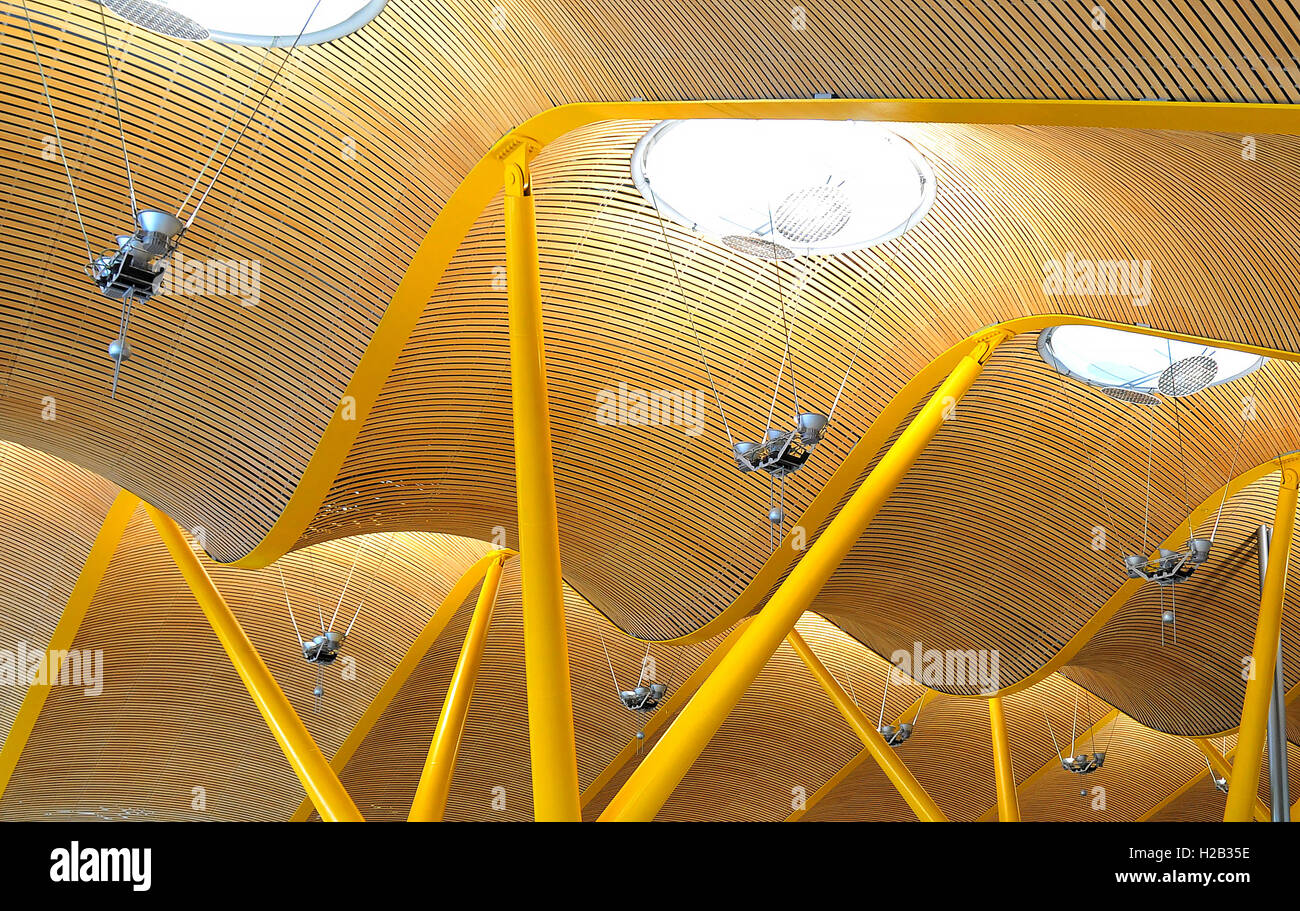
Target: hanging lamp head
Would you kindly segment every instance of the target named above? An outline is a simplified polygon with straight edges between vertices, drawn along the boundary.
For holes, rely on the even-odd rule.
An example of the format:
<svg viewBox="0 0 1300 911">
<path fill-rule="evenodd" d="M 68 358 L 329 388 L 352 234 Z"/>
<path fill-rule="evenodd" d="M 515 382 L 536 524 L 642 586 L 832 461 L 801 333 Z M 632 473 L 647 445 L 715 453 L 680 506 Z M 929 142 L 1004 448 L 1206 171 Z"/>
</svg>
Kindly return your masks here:
<svg viewBox="0 0 1300 911">
<path fill-rule="evenodd" d="M 797 424 L 801 438 L 805 445 L 810 447 L 815 445 L 822 439 L 829 421 L 828 415 L 813 412 L 805 412 L 798 415 Z"/>
</svg>

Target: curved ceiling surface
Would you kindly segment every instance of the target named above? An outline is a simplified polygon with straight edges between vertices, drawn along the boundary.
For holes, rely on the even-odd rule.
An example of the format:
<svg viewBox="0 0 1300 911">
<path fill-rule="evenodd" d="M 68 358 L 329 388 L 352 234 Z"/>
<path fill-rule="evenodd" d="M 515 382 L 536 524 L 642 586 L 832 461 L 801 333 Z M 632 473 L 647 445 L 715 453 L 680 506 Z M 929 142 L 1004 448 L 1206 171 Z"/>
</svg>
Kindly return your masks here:
<svg viewBox="0 0 1300 911">
<path fill-rule="evenodd" d="M 809 10 L 806 28 L 739 2 L 656 22 L 616 2 L 527 4 L 496 30 L 476 6 L 393 1 L 361 32 L 295 52 L 185 241 L 185 256 L 258 264 L 256 293 L 161 296 L 131 316 L 133 351 L 114 400 L 106 351 L 119 317 L 81 273 L 82 248 L 23 16 L 13 5 L 0 16 L 3 268 L 0 272 L 0 437 L 5 438 L 6 641 L 47 642 L 113 497 L 125 487 L 177 519 L 223 564 L 253 552 L 284 514 L 419 246 L 461 181 L 504 133 L 558 104 L 632 99 L 878 97 L 1298 102 L 1291 56 L 1300 22 L 1289 4 L 1123 4 L 1098 32 L 1078 10 L 993 5 L 958 29 L 949 4 L 853 4 L 852 16 L 882 23 L 867 34 Z M 1294 282 L 1300 137 L 1165 129 L 1157 118 L 1147 128 L 891 123 L 935 168 L 938 197 L 920 225 L 880 247 L 773 267 L 661 223 L 633 185 L 627 161 L 653 120 L 610 120 L 580 127 L 548 145 L 534 165 L 558 489 L 585 813 L 597 815 L 638 759 L 622 762 L 634 728 L 606 690 L 604 648 L 632 667 L 650 641 L 710 633 L 696 644 L 650 646 L 687 680 L 738 618 L 726 613 L 766 565 L 777 582 L 783 565 L 769 557 L 768 486 L 736 473 L 695 342 L 693 319 L 730 422 L 760 433 L 784 348 L 781 301 L 791 316 L 794 364 L 804 399 L 827 408 L 848 371 L 832 434 L 785 488 L 789 516 L 808 508 L 907 381 L 985 325 L 1054 313 L 1299 353 L 1300 300 Z M 1212 818 L 1217 794 L 1186 786 L 1204 763 L 1191 738 L 1235 727 L 1258 600 L 1253 534 L 1271 519 L 1278 479 L 1266 471 L 1225 502 L 1210 564 L 1179 592 L 1177 643 L 1161 644 L 1156 591 L 1122 591 L 1121 554 L 1174 537 L 1192 509 L 1204 534 L 1223 483 L 1297 448 L 1297 365 L 1274 359 L 1254 375 L 1151 410 L 1116 402 L 1052 372 L 1026 333 L 1004 345 L 800 625 L 833 670 L 883 677 L 883 656 L 913 647 L 997 649 L 1008 702 L 1027 818 L 1094 818 L 1046 769 L 1054 755 L 1035 716 L 1086 692 L 1099 712 L 1119 709 L 1114 818 Z M 399 816 L 410 795 L 469 615 L 461 609 L 367 733 L 357 726 L 440 599 L 493 542 L 517 547 L 504 302 L 501 198 L 476 218 L 430 295 L 332 482 L 309 490 L 321 505 L 274 568 L 253 571 L 206 563 L 328 756 L 352 742 L 340 773 L 368 816 Z M 221 819 L 284 819 L 301 812 L 302 793 L 141 513 L 135 517 L 79 634 L 111 655 L 116 682 L 89 707 L 65 689 L 52 692 L 0 804 L 3 818 L 78 816 L 194 818 L 190 792 L 202 771 Z M 784 646 L 659 818 L 909 818 L 909 811 Z M 261 49 L 169 42 L 111 19 L 108 32 L 140 201 L 169 208 L 184 197 L 231 113 L 270 84 Z M 91 244 L 108 247 L 130 220 L 98 15 L 90 3 L 28 4 Z M 517 568 L 510 567 L 450 816 L 492 819 L 481 783 L 503 781 L 511 818 L 531 816 L 520 651 Z M 378 587 L 355 647 L 361 674 L 309 711 L 310 674 L 295 658 L 276 566 L 307 613 L 338 592 L 358 551 L 358 575 Z M 906 745 L 908 763 L 953 818 L 982 819 L 993 804 L 991 765 L 963 792 L 943 772 L 988 735 L 983 701 L 956 686 L 923 708 L 931 746 Z M 600 424 L 600 395 L 623 388 L 700 394 L 699 431 Z M 1044 265 L 1069 259 L 1149 262 L 1150 285 L 1141 295 L 1056 295 L 1044 291 Z M 227 775 L 203 766 L 217 724 Z M 23 694 L 4 691 L 0 722 L 13 724 Z M 1085 646 L 1070 645 L 1099 611 L 1107 618 Z M 795 729 L 802 741 L 776 751 L 763 738 Z M 901 715 L 921 692 L 915 686 L 886 707 Z M 1283 647 L 1300 647 L 1289 601 Z M 94 745 L 107 729 L 124 734 L 112 750 Z M 806 812 L 790 803 L 797 789 L 818 799 Z"/>
</svg>

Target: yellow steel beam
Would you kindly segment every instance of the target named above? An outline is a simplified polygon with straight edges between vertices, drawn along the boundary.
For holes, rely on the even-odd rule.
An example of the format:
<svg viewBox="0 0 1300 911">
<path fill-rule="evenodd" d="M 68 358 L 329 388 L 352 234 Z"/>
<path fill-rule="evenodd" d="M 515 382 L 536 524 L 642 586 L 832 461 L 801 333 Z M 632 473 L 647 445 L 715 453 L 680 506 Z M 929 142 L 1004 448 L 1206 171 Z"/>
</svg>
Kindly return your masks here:
<svg viewBox="0 0 1300 911">
<path fill-rule="evenodd" d="M 1227 757 L 1220 753 L 1207 738 L 1195 738 L 1194 742 L 1203 754 L 1207 758 L 1214 773 L 1228 782 L 1231 796 L 1232 783 L 1236 777 L 1233 766 L 1228 765 Z M 1253 801 L 1247 811 L 1253 815 L 1255 821 L 1266 822 L 1270 820 L 1270 814 L 1267 807 L 1258 796 L 1258 779 L 1256 785 L 1256 793 L 1252 794 Z M 1240 755 L 1240 739 L 1229 754 Z"/>
<path fill-rule="evenodd" d="M 733 646 L 749 623 L 748 618 L 739 623 L 709 655 L 647 720 L 642 730 L 648 743 L 653 734 L 669 719 L 716 667 L 718 663 Z M 643 746 L 643 742 L 633 737 L 604 770 L 590 783 L 580 796 L 581 807 L 586 808 L 630 761 L 635 757 Z"/>
<path fill-rule="evenodd" d="M 1008 336 L 993 329 L 976 342 L 880 461 L 756 617 L 738 643 L 731 649 L 600 817 L 604 820 L 651 820 L 736 704 L 860 537 L 960 399 L 972 385 L 996 346 Z"/>
<path fill-rule="evenodd" d="M 188 585 L 301 783 L 323 819 L 329 821 L 363 821 L 363 817 L 316 744 L 192 549 L 179 527 L 166 515 L 145 503 L 145 508 L 178 569 Z"/>
<path fill-rule="evenodd" d="M 538 821 L 578 821 L 581 815 L 559 545 L 535 215 L 528 161 L 535 148 L 522 142 L 504 157 L 504 222 L 519 543 L 522 578 L 523 627 L 534 810 Z"/>
<path fill-rule="evenodd" d="M 889 779 L 920 820 L 927 822 L 947 822 L 947 818 L 899 757 L 897 751 L 887 743 L 871 721 L 865 716 L 796 630 L 792 629 L 787 635 L 786 639 L 827 694 Z"/>
<path fill-rule="evenodd" d="M 1237 743 L 1237 756 L 1225 810 L 1225 821 L 1248 821 L 1257 792 L 1262 761 L 1280 630 L 1288 561 L 1295 525 L 1300 470 L 1292 460 L 1282 466 L 1272 541 L 1270 546 L 1252 655 L 1251 673 L 1247 682 Z"/>
<path fill-rule="evenodd" d="M 476 606 L 450 683 L 445 697 L 427 758 L 408 817 L 408 821 L 443 821 L 457 756 L 493 613 L 498 588 L 506 556 L 502 555 L 490 565 L 483 580 Z"/>
<path fill-rule="evenodd" d="M 483 578 L 492 565 L 515 555 L 512 550 L 494 550 L 484 555 L 471 566 L 450 589 L 396 667 L 385 682 L 331 760 L 331 766 L 337 774 L 342 771 L 441 634 L 448 623 Z M 291 821 L 305 821 L 310 817 L 312 806 L 310 800 L 304 800 L 294 814 L 290 817 Z"/>
<path fill-rule="evenodd" d="M 801 809 L 796 810 L 787 817 L 786 822 L 800 821 L 809 811 L 837 788 L 864 762 L 872 755 L 870 750 L 865 746 L 843 766 L 820 788 L 806 799 Z M 893 721 L 895 726 L 916 716 L 919 709 L 937 695 L 935 691 L 927 689 L 918 698 Z"/>
<path fill-rule="evenodd" d="M 656 102 L 600 102 L 567 104 L 541 112 L 502 138 L 470 171 L 439 212 L 406 271 L 288 503 L 267 535 L 236 564 L 260 569 L 291 549 L 315 517 L 383 386 L 443 274 L 473 224 L 500 187 L 501 160 L 522 142 L 539 149 L 574 129 L 599 121 L 708 118 L 873 120 L 890 122 L 992 124 L 1148 129 L 1154 124 L 1164 129 L 1287 134 L 1300 133 L 1300 109 L 1293 105 L 1206 102 L 1169 103 L 1143 101 L 936 99 L 785 99 L 767 100 Z M 734 624 L 740 618 L 733 615 L 694 642 L 704 640 Z M 1271 352 L 1267 356 L 1297 359 L 1292 352 Z M 1054 316 L 1055 323 L 1076 322 L 1076 317 Z"/>
<path fill-rule="evenodd" d="M 28 688 L 0 752 L 0 797 L 4 793 L 23 752 L 52 686 L 73 643 L 129 522 L 140 503 L 139 499 L 127 491 L 120 491 L 108 511 L 48 644 L 49 653 L 55 657 L 49 669 L 49 679 L 42 683 L 32 683 Z"/>
<path fill-rule="evenodd" d="M 1202 769 L 1191 779 L 1162 800 L 1140 817 L 1138 821 L 1146 821 L 1170 804 L 1206 776 L 1208 770 Z M 1285 702 L 1288 707 L 1300 696 L 1300 684 L 1296 684 L 1286 692 Z M 1219 733 L 1208 737 L 1189 737 L 1194 743 L 1203 740 L 1210 744 L 1213 749 L 1211 737 L 1219 737 Z M 1236 752 L 1235 746 L 1222 755 L 1225 760 L 1230 760 Z"/>
<path fill-rule="evenodd" d="M 1027 777 L 1017 788 L 1017 804 L 1019 790 L 1029 788 L 1054 770 L 1063 770 L 1058 757 L 1054 755 L 1050 759 Z M 1076 742 L 1084 742 L 1095 736 L 1113 722 L 1116 722 L 1120 715 L 1118 709 L 1111 709 L 1095 723 L 1085 730 L 1077 735 Z M 986 811 L 977 820 L 983 822 L 997 820 L 999 807 L 996 803 Z"/>
<path fill-rule="evenodd" d="M 1017 788 L 1008 738 L 1006 718 L 1002 698 L 998 696 L 994 696 L 988 700 L 997 798 L 997 808 L 999 820 L 1003 822 L 1020 822 Z"/>
</svg>

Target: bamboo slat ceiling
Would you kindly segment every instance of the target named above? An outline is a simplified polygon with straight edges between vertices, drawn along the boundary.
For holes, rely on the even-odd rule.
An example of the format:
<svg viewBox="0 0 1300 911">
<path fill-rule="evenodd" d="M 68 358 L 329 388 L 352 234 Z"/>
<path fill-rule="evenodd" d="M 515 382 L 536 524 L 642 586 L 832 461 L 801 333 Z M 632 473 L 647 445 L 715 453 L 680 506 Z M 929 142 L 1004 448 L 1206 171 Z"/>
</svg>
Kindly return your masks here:
<svg viewBox="0 0 1300 911">
<path fill-rule="evenodd" d="M 4 637 L 46 638 L 118 484 L 203 532 L 211 556 L 226 562 L 249 552 L 279 518 L 417 246 L 452 191 L 498 136 L 542 110 L 576 100 L 799 97 L 1148 98 L 1296 103 L 1300 19 L 1289 3 L 1116 3 L 1101 29 L 1074 3 L 848 3 L 793 28 L 786 11 L 726 0 L 644 14 L 613 0 L 512 5 L 500 30 L 477 4 L 394 1 L 360 34 L 298 51 L 187 240 L 186 255 L 260 262 L 260 299 L 161 298 L 132 317 L 133 356 L 115 403 L 107 395 L 116 312 L 81 275 L 81 240 L 58 161 L 45 154 L 50 125 L 20 7 L 0 12 L 0 241 L 0 437 L 39 450 L 11 480 L 3 519 L 19 529 L 60 501 L 53 525 L 17 541 L 32 568 L 4 597 Z M 1243 160 L 1241 135 L 1147 130 L 899 125 L 937 170 L 939 200 L 919 227 L 877 250 L 814 260 L 802 266 L 795 337 L 807 393 L 829 399 L 856 345 L 862 346 L 833 434 L 790 488 L 790 515 L 806 505 L 889 398 L 929 360 L 982 326 L 1025 314 L 1063 312 L 1297 351 L 1300 302 L 1294 282 L 1300 138 L 1261 135 L 1256 158 Z M 645 639 L 673 638 L 698 628 L 728 606 L 766 558 L 766 491 L 733 471 L 716 418 L 698 438 L 593 424 L 599 388 L 706 388 L 657 221 L 631 185 L 626 163 L 646 121 L 584 127 L 546 149 L 535 172 L 566 577 L 574 607 L 575 679 L 597 679 L 601 616 Z M 819 601 L 818 648 L 842 648 L 866 666 L 901 644 L 999 648 L 1005 683 L 1033 674 L 1118 587 L 1118 550 L 1089 550 L 1093 526 L 1106 526 L 1117 549 L 1137 540 L 1147 452 L 1145 414 L 1058 380 L 1023 337 L 1007 345 Z M 242 803 L 232 779 L 213 779 L 226 818 L 286 818 L 302 795 L 139 516 L 82 633 L 110 644 L 139 681 L 168 665 L 167 689 L 122 692 L 89 711 L 56 690 L 0 808 L 0 817 L 135 810 L 184 819 L 188 792 L 215 716 L 239 705 L 220 732 L 231 766 L 260 784 Z M 362 533 L 429 531 L 481 540 L 514 528 L 499 200 L 483 213 L 444 276 L 317 516 L 283 566 L 304 598 L 336 582 Z M 1237 661 L 1251 635 L 1252 529 L 1270 516 L 1268 480 L 1229 500 L 1212 567 L 1181 593 L 1179 646 L 1160 648 L 1150 592 L 1134 597 L 1064 672 L 1144 724 L 1133 753 L 1180 785 L 1187 744 L 1156 732 L 1208 735 L 1232 726 L 1242 696 Z M 665 818 L 785 818 L 785 789 L 817 790 L 858 751 L 829 708 L 784 649 L 665 811 Z M 168 207 L 181 199 L 244 89 L 267 85 L 259 50 L 167 42 L 112 20 L 109 31 L 141 202 Z M 1207 392 L 1157 415 L 1152 536 L 1159 541 L 1230 475 L 1297 448 L 1297 367 L 1276 361 L 1249 382 Z M 88 3 L 29 3 L 92 244 L 105 247 L 128 225 L 96 6 Z M 756 427 L 782 351 L 775 302 L 794 280 L 668 226 L 729 412 Z M 367 660 L 388 668 L 419 629 L 417 619 L 487 544 L 399 533 L 396 577 Z M 397 704 L 345 770 L 380 815 L 397 813 L 437 706 Z M 1065 255 L 1153 261 L 1152 303 L 1042 295 L 1042 262 Z M 303 672 L 271 644 L 286 641 L 271 575 L 213 570 L 286 687 Z M 872 763 L 863 764 L 817 807 L 907 818 Z M 607 765 L 615 719 L 593 685 L 575 696 L 580 728 L 596 742 L 581 758 L 585 785 Z M 953 716 L 951 752 L 935 751 L 935 769 L 960 759 L 962 737 L 987 745 L 983 702 L 948 696 L 934 705 L 937 719 Z M 493 776 L 527 784 L 522 736 L 469 753 L 466 789 Z M 517 640 L 500 643 L 498 705 L 480 724 L 520 734 Z M 328 707 L 312 729 L 332 753 L 383 679 L 376 676 Z M 803 765 L 787 768 L 761 745 L 795 718 L 808 727 Z M 408 695 L 436 701 L 459 641 L 450 634 Z M 939 798 L 974 819 L 991 804 L 991 775 L 974 791 Z M 120 751 L 76 750 L 70 730 L 93 740 L 109 728 L 133 731 Z M 751 796 L 730 790 L 756 755 L 771 778 Z M 1025 699 L 1053 700 L 1074 685 L 1057 675 L 1025 691 Z M 1241 397 L 1260 403 L 1235 455 Z M 1136 818 L 1156 804 L 1154 784 L 1116 818 Z M 390 788 L 362 772 L 390 764 L 405 776 Z M 5 729 L 18 707 L 12 693 L 0 696 Z M 473 817 L 473 797 L 453 795 L 458 814 Z M 1018 733 L 1043 752 L 1031 719 Z M 191 771 L 154 776 L 160 761 Z"/>
<path fill-rule="evenodd" d="M 826 15 L 813 10 L 800 30 L 781 12 L 728 1 L 649 18 L 618 2 L 513 6 L 501 29 L 476 4 L 394 2 L 367 28 L 338 42 L 299 50 L 187 241 L 193 255 L 261 260 L 261 302 L 249 308 L 227 298 L 163 301 L 134 315 L 135 355 L 117 404 L 105 401 L 109 363 L 102 349 L 115 330 L 116 312 L 93 294 L 80 272 L 80 245 L 58 162 L 41 157 L 50 128 L 22 18 L 11 5 L 0 22 L 6 92 L 0 150 L 9 178 L 0 218 L 4 233 L 5 436 L 73 460 L 147 498 L 191 528 L 204 527 L 209 551 L 223 561 L 248 552 L 278 517 L 423 232 L 474 161 L 509 128 L 554 104 L 594 99 L 807 97 L 818 91 L 853 97 L 1149 98 L 1295 102 L 1295 13 L 1288 4 L 1118 4 L 1101 29 L 1070 4 L 849 3 Z M 176 45 L 113 22 L 108 44 L 120 64 L 127 124 L 140 198 L 164 206 L 181 198 L 245 87 L 264 88 L 270 68 L 254 78 L 260 51 L 210 45 Z M 124 228 L 125 193 L 107 113 L 111 110 L 97 14 L 91 3 L 31 3 L 94 245 L 105 245 Z M 1090 148 L 1074 135 L 1004 170 L 1017 185 L 1044 167 L 1072 215 L 1092 209 L 1087 249 L 1106 246 L 1114 199 L 1079 178 L 1084 164 L 1120 184 L 1134 215 L 1168 211 L 1151 174 L 1182 139 L 1157 136 L 1134 148 L 1100 132 Z M 969 282 L 936 289 L 929 259 L 901 260 L 899 269 L 929 294 L 900 297 L 887 326 L 929 322 L 950 339 L 1022 309 Z M 1289 140 L 1262 140 L 1263 153 L 1250 167 L 1218 168 L 1206 149 L 1184 148 L 1171 191 L 1253 180 L 1269 191 L 1268 204 L 1291 205 Z M 971 149 L 958 132 L 935 139 L 970 167 L 1018 150 L 981 142 Z M 983 200 L 982 177 L 944 174 L 952 200 Z M 1006 239 L 957 225 L 979 262 Z M 1017 241 L 1054 232 L 1036 223 L 1059 209 L 1020 214 Z M 43 424 L 33 404 L 47 394 L 61 401 L 64 420 Z M 1264 199 L 1224 187 L 1223 198 L 1250 209 Z M 1274 218 L 1232 221 L 1265 231 L 1288 220 L 1274 207 Z M 1228 221 L 1217 211 L 1171 224 L 1207 226 Z M 1193 269 L 1197 252 L 1178 247 L 1173 261 Z M 996 298 L 972 313 L 971 287 Z M 1250 312 L 1286 305 L 1252 296 Z M 1151 231 L 1174 246 L 1184 231 Z M 1235 139 L 1224 138 L 1218 151 L 1235 157 Z M 992 202 L 1013 211 L 1026 200 Z"/>
<path fill-rule="evenodd" d="M 134 517 L 72 647 L 104 650 L 103 693 L 90 697 L 77 687 L 53 687 L 0 806 L 0 819 L 287 819 L 301 803 L 303 793 L 142 512 Z M 333 756 L 455 579 L 488 548 L 481 542 L 426 534 L 380 534 L 305 548 L 265 570 L 240 570 L 206 562 L 209 571 L 327 755 Z M 660 814 L 660 819 L 780 820 L 806 801 L 805 819 L 908 819 L 912 816 L 790 649 L 782 647 Z M 460 758 L 448 818 L 510 820 L 531 816 L 517 562 L 508 563 Z M 469 617 L 472 598 L 456 614 L 342 767 L 341 777 L 369 819 L 404 818 Z M 640 666 L 646 647 L 619 633 L 570 589 L 567 604 L 584 814 L 595 818 L 640 759 L 634 749 L 620 766 L 638 723 L 615 699 L 604 650 L 625 684 Z M 979 819 L 994 802 L 985 702 L 942 695 L 922 708 L 916 735 L 899 750 L 917 775 L 953 819 Z M 0 463 L 0 484 L 8 493 L 0 510 L 0 535 L 15 548 L 39 525 L 32 511 L 53 499 L 69 506 L 59 527 L 74 542 L 60 561 L 38 548 L 25 555 L 34 564 L 74 576 L 114 491 L 74 466 L 11 445 Z M 1089 721 L 1111 707 L 1058 674 L 1006 700 L 1019 782 L 1048 802 L 1040 814 L 1073 814 L 1075 780 L 1055 767 L 1029 781 L 1038 767 L 1056 763 L 1044 716 L 1061 732 L 1069 723 L 1077 692 Z M 1135 819 L 1195 776 L 1195 764 L 1167 762 L 1193 748 L 1189 742 L 1127 722 L 1123 738 L 1098 740 L 1125 774 L 1108 782 L 1109 811 L 1080 818 Z M 355 558 L 358 564 L 342 612 L 364 601 L 361 617 L 345 651 L 357 659 L 355 681 L 329 670 L 321 713 L 311 710 L 313 673 L 297 656 L 277 574 L 282 569 L 301 624 L 335 604 Z M 886 663 L 830 622 L 810 614 L 798 624 L 802 635 L 868 714 L 879 712 Z M 0 590 L 5 649 L 19 639 L 41 648 L 71 583 L 64 581 L 39 601 L 21 584 Z M 719 640 L 686 647 L 650 646 L 660 679 L 669 679 L 678 699 L 645 740 L 649 749 L 693 687 L 694 671 Z M 912 716 L 920 686 L 891 686 L 884 707 L 887 717 Z M 1184 807 L 1187 791 L 1168 807 L 1191 818 L 1213 818 L 1213 805 Z"/>
</svg>

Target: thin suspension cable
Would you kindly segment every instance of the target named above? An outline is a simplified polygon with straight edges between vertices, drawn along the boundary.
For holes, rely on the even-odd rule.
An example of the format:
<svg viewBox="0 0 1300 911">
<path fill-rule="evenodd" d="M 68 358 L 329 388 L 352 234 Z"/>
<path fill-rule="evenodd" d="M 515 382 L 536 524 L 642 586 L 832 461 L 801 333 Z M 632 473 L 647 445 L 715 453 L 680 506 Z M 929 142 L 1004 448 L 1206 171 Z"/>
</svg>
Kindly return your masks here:
<svg viewBox="0 0 1300 911">
<path fill-rule="evenodd" d="M 1119 725 L 1121 716 L 1117 715 L 1112 721 L 1110 726 L 1111 728 L 1110 733 L 1107 740 L 1105 753 L 1109 755 L 1116 731 Z M 1094 742 L 1094 752 L 1095 750 L 1095 740 Z"/>
<path fill-rule="evenodd" d="M 685 311 L 696 343 L 697 350 L 727 434 L 730 445 L 735 446 L 735 440 L 730 430 L 723 406 L 702 344 L 691 306 L 687 297 L 675 257 L 666 230 L 666 226 L 658 204 L 658 200 L 647 177 L 646 182 L 656 214 L 664 244 L 671 263 L 680 300 Z"/>
<path fill-rule="evenodd" d="M 827 415 L 827 424 L 830 424 L 841 397 L 861 349 L 863 336 L 860 336 L 856 345 L 849 365 L 845 372 L 832 404 L 831 408 Z"/>
<path fill-rule="evenodd" d="M 852 678 L 852 665 L 851 663 L 846 666 L 846 681 L 848 681 L 851 698 L 855 705 L 858 706 L 858 700 L 856 696 L 856 692 Z"/>
<path fill-rule="evenodd" d="M 277 562 L 277 567 L 290 619 L 293 626 L 299 647 L 301 647 L 303 640 L 292 609 L 282 568 Z"/>
<path fill-rule="evenodd" d="M 25 0 L 22 1 L 27 27 L 32 44 L 45 98 L 52 122 L 56 144 L 65 173 L 74 209 L 86 248 L 88 265 L 94 261 L 94 256 L 80 208 L 77 195 L 61 138 L 61 133 L 55 112 L 38 45 L 31 22 L 31 17 Z"/>
<path fill-rule="evenodd" d="M 259 98 L 257 103 L 205 191 L 196 204 L 194 209 L 185 223 L 186 229 L 192 224 L 204 202 L 220 178 L 232 156 L 271 91 L 275 86 L 285 65 L 295 49 L 320 4 L 321 0 L 317 0 L 306 21 L 274 73 L 266 89 Z"/>
<path fill-rule="evenodd" d="M 1063 762 L 1063 757 L 1054 734 L 1054 730 L 1045 709 L 1043 711 L 1045 720 L 1049 728 L 1049 733 L 1053 742 L 1059 761 Z"/>
<path fill-rule="evenodd" d="M 103 3 L 97 3 L 101 16 L 101 23 L 105 56 L 109 73 L 117 119 L 119 126 L 119 133 L 133 218 L 138 212 L 134 183 L 128 153 L 119 92 L 108 37 L 105 12 Z"/>
<path fill-rule="evenodd" d="M 345 597 L 352 578 L 356 568 L 361 553 L 364 548 L 364 540 L 359 539 L 358 543 L 351 566 L 329 624 L 328 628 L 322 627 L 323 632 L 328 629 L 332 629 L 337 618 L 342 603 Z"/>
<path fill-rule="evenodd" d="M 1233 457 L 1216 517 L 1210 538 L 1212 544 L 1214 540 L 1220 523 L 1221 516 L 1225 506 L 1229 488 L 1235 474 L 1235 468 L 1242 445 L 1246 428 L 1248 422 L 1243 415 L 1236 445 L 1234 449 Z M 1256 390 L 1257 382 L 1257 374 L 1252 385 L 1252 403 L 1255 399 L 1253 394 Z"/>
<path fill-rule="evenodd" d="M 1177 398 L 1174 398 L 1174 408 L 1179 450 L 1179 459 L 1181 467 L 1184 512 L 1186 516 L 1185 520 L 1188 526 L 1188 535 L 1191 536 L 1191 518 L 1188 500 L 1187 466 L 1182 433 L 1180 411 Z"/>
<path fill-rule="evenodd" d="M 250 81 L 245 85 L 243 93 L 232 111 L 227 123 L 207 159 L 198 173 L 188 193 L 177 209 L 177 218 L 180 218 L 184 208 L 188 203 L 197 189 L 202 178 L 223 144 L 228 133 L 253 86 L 256 82 L 264 66 L 270 55 L 271 47 L 267 46 Z"/>
<path fill-rule="evenodd" d="M 774 388 L 774 392 L 765 429 L 771 429 L 775 410 L 775 406 L 779 397 L 781 381 L 783 377 L 786 361 L 789 354 L 789 338 L 787 337 Z"/>
<path fill-rule="evenodd" d="M 889 685 L 889 679 L 895 667 L 891 661 L 890 668 L 886 674 L 884 690 L 882 698 L 881 708 L 878 723 L 878 729 L 883 726 L 883 722 L 885 711 Z"/>
<path fill-rule="evenodd" d="M 1071 750 L 1071 756 L 1076 755 L 1077 741 L 1077 729 L 1079 698 L 1079 691 L 1076 687 L 1075 698 L 1074 713 L 1072 725 Z"/>
<path fill-rule="evenodd" d="M 641 670 L 638 679 L 637 686 L 639 687 L 647 681 L 645 677 L 650 657 L 650 644 L 647 642 L 646 652 L 641 663 Z"/>
<path fill-rule="evenodd" d="M 1110 528 L 1118 528 L 1116 524 L 1107 499 L 1098 478 L 1096 463 L 1090 448 L 1086 446 L 1081 425 L 1079 420 L 1077 399 L 1072 405 L 1070 401 L 1071 397 L 1066 382 L 1064 374 L 1060 374 L 1060 380 L 1061 388 L 1066 407 L 1070 415 L 1079 444 L 1084 453 L 1088 466 L 1088 473 L 1106 514 Z"/>
<path fill-rule="evenodd" d="M 1143 532 L 1143 548 L 1142 553 L 1144 557 L 1150 556 L 1149 541 L 1149 526 L 1154 442 L 1155 424 L 1155 409 L 1149 407 L 1150 414 L 1146 486 L 1144 521 Z"/>
<path fill-rule="evenodd" d="M 785 332 L 785 349 L 790 355 L 790 370 L 792 393 L 796 418 L 800 410 L 796 377 L 794 355 L 791 349 L 792 335 L 792 325 L 787 319 L 784 293 L 781 279 L 780 260 L 774 260 L 773 264 L 775 269 L 778 299 L 783 328 Z M 775 237 L 774 221 L 770 203 L 768 207 L 769 217 L 769 237 Z M 798 293 L 799 284 L 796 278 L 792 296 Z"/>
<path fill-rule="evenodd" d="M 385 564 L 395 532 L 390 532 L 381 555 L 375 572 L 371 577 L 366 589 L 358 603 L 356 610 L 343 635 L 344 640 L 348 637 L 368 596 Z"/>
<path fill-rule="evenodd" d="M 619 685 L 613 668 L 612 661 L 610 657 L 602 630 L 598 629 L 598 634 L 601 640 L 603 649 L 605 654 L 615 689 L 617 695 L 621 698 L 622 689 Z"/>
</svg>

